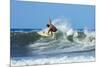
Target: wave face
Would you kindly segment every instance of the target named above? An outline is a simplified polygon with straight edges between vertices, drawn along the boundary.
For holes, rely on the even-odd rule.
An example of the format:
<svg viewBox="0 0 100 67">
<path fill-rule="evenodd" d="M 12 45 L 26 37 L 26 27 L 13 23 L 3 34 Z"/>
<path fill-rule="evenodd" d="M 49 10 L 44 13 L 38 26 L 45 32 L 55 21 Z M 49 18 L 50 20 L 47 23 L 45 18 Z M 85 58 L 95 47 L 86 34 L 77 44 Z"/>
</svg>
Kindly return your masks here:
<svg viewBox="0 0 100 67">
<path fill-rule="evenodd" d="M 18 32 L 19 31 L 15 32 L 11 32 L 11 64 L 12 66 L 25 65 L 29 65 L 46 64 L 62 63 L 77 62 L 82 62 L 91 61 L 95 61 L 95 31 L 90 31 L 86 29 L 83 30 L 83 31 L 72 29 L 71 24 L 68 23 L 68 21 L 60 19 L 57 19 L 53 21 L 53 24 L 56 26 L 58 30 L 53 37 L 45 37 L 41 36 L 36 32 L 35 31 L 27 32 L 24 31 Z"/>
</svg>

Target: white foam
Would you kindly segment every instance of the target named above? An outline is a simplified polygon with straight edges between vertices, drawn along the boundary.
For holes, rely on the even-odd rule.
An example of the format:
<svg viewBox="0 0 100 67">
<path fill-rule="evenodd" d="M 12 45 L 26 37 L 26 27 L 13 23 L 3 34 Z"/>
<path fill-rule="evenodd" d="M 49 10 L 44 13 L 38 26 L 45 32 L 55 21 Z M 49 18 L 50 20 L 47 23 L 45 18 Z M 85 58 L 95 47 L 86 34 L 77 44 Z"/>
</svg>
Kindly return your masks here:
<svg viewBox="0 0 100 67">
<path fill-rule="evenodd" d="M 56 57 L 46 58 L 34 59 L 30 58 L 32 59 L 27 59 L 15 60 L 11 60 L 11 66 L 18 66 L 22 65 L 20 66 L 25 65 L 35 65 L 48 64 L 54 64 L 63 63 L 67 63 L 80 62 L 86 62 L 95 61 L 95 58 L 91 56 L 91 57 L 80 56 L 74 57 L 69 57 L 66 56 L 62 57 Z"/>
</svg>

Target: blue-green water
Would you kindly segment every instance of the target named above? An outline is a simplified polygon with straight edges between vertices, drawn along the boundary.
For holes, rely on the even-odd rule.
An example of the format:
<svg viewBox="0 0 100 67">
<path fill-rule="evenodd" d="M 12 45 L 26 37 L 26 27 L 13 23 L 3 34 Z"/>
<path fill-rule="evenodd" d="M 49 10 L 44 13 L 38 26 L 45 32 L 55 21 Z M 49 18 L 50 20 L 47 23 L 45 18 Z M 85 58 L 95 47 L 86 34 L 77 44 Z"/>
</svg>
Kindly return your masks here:
<svg viewBox="0 0 100 67">
<path fill-rule="evenodd" d="M 87 33 L 81 30 L 82 31 L 78 30 L 77 33 L 75 30 L 72 35 L 72 33 L 71 33 L 57 32 L 56 37 L 57 38 L 48 37 L 44 37 L 40 36 L 37 32 L 41 30 L 25 29 L 27 30 L 19 29 L 14 29 L 12 30 L 11 31 L 11 37 L 10 35 L 11 41 L 11 64 L 12 66 L 27 65 L 33 65 L 44 64 L 48 64 L 65 63 L 76 62 L 80 62 L 95 61 L 95 32 L 93 31 L 87 32 Z M 70 35 L 65 35 L 65 34 L 69 34 Z"/>
</svg>

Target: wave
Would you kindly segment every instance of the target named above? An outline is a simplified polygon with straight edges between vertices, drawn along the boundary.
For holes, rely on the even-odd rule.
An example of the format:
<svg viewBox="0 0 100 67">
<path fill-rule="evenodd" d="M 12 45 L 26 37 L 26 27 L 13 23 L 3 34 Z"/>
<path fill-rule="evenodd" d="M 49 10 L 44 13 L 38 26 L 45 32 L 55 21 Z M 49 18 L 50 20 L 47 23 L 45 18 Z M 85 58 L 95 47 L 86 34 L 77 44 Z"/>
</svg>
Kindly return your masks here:
<svg viewBox="0 0 100 67">
<path fill-rule="evenodd" d="M 11 40 L 11 46 L 15 46 L 13 45 L 17 46 L 15 45 L 20 46 L 27 46 L 29 44 L 33 43 L 40 38 L 40 34 L 39 36 L 36 32 L 11 32 L 10 40 L 11 38 L 10 42 Z"/>
<path fill-rule="evenodd" d="M 90 55 L 85 54 L 84 56 L 82 53 L 79 55 L 72 54 L 64 55 L 57 55 L 53 57 L 48 57 L 48 56 L 35 58 L 30 57 L 32 58 L 28 57 L 24 57 L 24 58 L 19 57 L 21 58 L 15 58 L 11 59 L 12 61 L 11 62 L 11 66 L 21 66 L 25 65 L 26 66 L 33 65 L 37 65 L 50 64 L 56 64 L 60 63 L 58 64 L 64 63 L 62 64 L 67 63 L 74 63 L 78 62 L 76 63 L 81 62 L 88 62 L 95 61 L 94 55 L 93 57 L 90 53 Z M 89 53 L 88 52 L 88 54 L 89 54 Z"/>
<path fill-rule="evenodd" d="M 76 30 L 72 28 L 70 23 L 66 20 L 60 19 L 55 19 L 55 20 L 51 22 L 56 26 L 58 30 L 54 35 L 55 36 L 49 37 L 45 37 L 41 36 L 35 31 L 27 31 L 29 32 L 23 31 L 11 31 L 10 41 L 11 43 L 11 66 L 32 65 L 49 64 L 66 63 L 78 62 L 82 62 L 95 61 L 95 31 L 90 31 L 87 29 L 86 28 L 82 31 L 80 31 L 76 29 Z"/>
<path fill-rule="evenodd" d="M 41 36 L 36 32 L 11 32 L 11 47 L 13 52 L 15 46 L 15 48 L 23 47 L 26 47 L 30 49 L 34 49 L 34 51 L 32 51 L 33 53 L 40 54 L 50 54 L 68 52 L 73 52 L 86 51 L 95 49 L 95 31 L 89 31 L 86 29 L 85 29 L 82 31 L 75 30 L 71 27 L 71 23 L 70 25 L 67 20 L 57 19 L 51 22 L 56 26 L 58 30 L 55 34 L 54 37 L 45 37 Z"/>
</svg>

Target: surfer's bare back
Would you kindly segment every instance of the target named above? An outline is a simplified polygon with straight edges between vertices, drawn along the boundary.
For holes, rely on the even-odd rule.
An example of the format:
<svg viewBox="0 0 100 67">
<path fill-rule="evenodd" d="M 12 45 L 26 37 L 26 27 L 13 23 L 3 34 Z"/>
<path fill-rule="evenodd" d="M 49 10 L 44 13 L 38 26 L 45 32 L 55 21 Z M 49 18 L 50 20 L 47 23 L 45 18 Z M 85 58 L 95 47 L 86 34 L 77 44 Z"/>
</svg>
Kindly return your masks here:
<svg viewBox="0 0 100 67">
<path fill-rule="evenodd" d="M 49 24 L 48 22 L 47 27 L 49 28 L 48 31 L 48 35 L 50 31 L 52 35 L 54 31 L 55 33 L 57 30 L 57 28 L 51 23 L 51 19 L 49 17 Z"/>
</svg>

